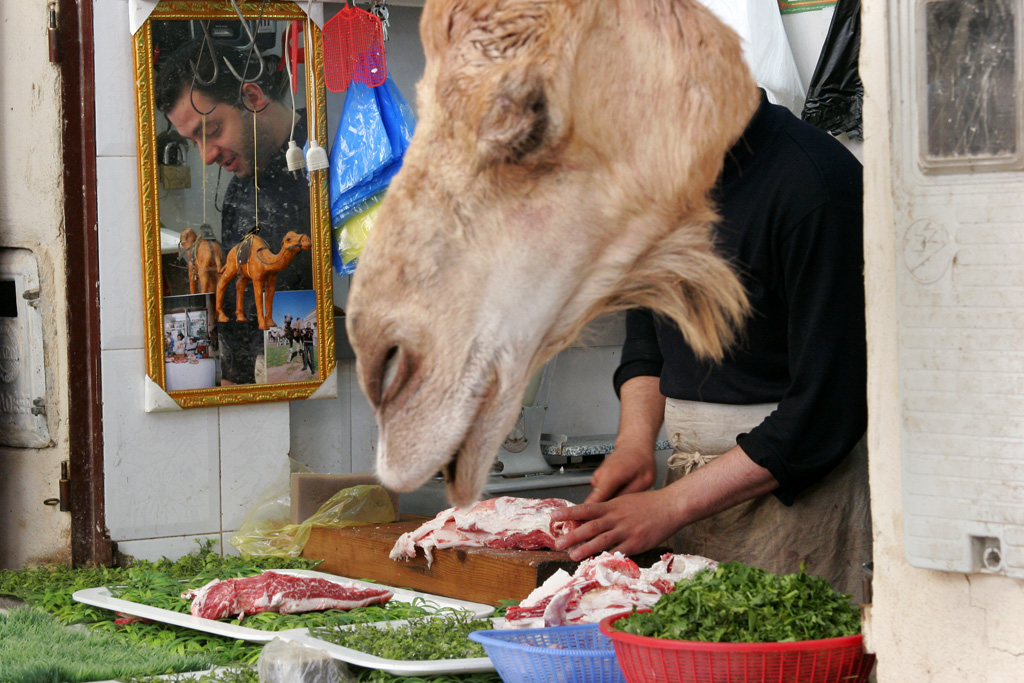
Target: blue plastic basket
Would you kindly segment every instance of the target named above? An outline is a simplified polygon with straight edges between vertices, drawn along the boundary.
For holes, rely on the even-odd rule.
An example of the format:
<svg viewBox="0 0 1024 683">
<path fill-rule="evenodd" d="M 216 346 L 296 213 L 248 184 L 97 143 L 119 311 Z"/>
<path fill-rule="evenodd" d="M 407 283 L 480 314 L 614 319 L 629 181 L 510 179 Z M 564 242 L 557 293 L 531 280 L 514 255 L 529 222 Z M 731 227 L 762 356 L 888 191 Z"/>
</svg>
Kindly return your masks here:
<svg viewBox="0 0 1024 683">
<path fill-rule="evenodd" d="M 490 630 L 470 633 L 468 638 L 481 643 L 501 678 L 507 683 L 626 683 L 617 661 L 612 641 L 600 632 L 597 624 L 526 629 Z"/>
</svg>

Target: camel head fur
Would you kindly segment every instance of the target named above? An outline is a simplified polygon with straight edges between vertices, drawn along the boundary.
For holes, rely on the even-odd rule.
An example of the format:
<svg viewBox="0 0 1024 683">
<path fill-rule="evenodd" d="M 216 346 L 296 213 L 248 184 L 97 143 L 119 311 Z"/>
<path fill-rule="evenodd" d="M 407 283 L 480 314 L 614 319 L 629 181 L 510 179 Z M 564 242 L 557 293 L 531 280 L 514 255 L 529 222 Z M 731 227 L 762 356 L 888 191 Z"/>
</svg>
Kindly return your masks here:
<svg viewBox="0 0 1024 683">
<path fill-rule="evenodd" d="M 738 37 L 695 0 L 431 0 L 425 4 L 420 27 L 426 58 L 425 72 L 417 87 L 419 121 L 401 170 L 392 183 L 360 261 L 348 302 L 348 332 L 357 356 L 358 379 L 375 412 L 379 430 L 377 473 L 384 486 L 410 491 L 442 471 L 451 503 L 465 506 L 478 497 L 502 441 L 515 422 L 529 377 L 598 315 L 635 306 L 648 307 L 678 323 L 691 346 L 706 358 L 721 359 L 747 312 L 747 298 L 735 273 L 713 250 L 712 229 L 717 216 L 708 198 L 729 147 L 738 139 L 757 106 L 760 95 L 742 59 Z"/>
</svg>

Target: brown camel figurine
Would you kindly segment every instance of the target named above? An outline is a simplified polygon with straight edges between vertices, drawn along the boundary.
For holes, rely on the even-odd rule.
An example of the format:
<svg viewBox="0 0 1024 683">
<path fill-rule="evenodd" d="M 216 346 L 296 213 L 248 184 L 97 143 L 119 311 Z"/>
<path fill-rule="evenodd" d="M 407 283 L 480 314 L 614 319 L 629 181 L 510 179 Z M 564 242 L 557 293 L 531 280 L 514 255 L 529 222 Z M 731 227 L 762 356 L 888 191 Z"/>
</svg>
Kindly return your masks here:
<svg viewBox="0 0 1024 683">
<path fill-rule="evenodd" d="M 191 228 L 187 228 L 181 232 L 179 244 L 184 252 L 188 266 L 190 294 L 214 292 L 218 274 L 223 264 L 223 258 L 221 246 L 216 240 L 201 237 Z"/>
<path fill-rule="evenodd" d="M 276 254 L 272 253 L 264 240 L 254 234 L 249 235 L 240 243 L 232 247 L 220 272 L 216 292 L 216 305 L 219 322 L 227 322 L 231 319 L 222 310 L 223 293 L 230 282 L 237 276 L 236 287 L 236 321 L 246 322 L 243 310 L 243 295 L 250 279 L 253 284 L 259 329 L 264 330 L 277 326 L 271 317 L 277 274 L 287 267 L 301 250 L 311 250 L 310 236 L 290 231 L 284 237 L 280 251 Z"/>
</svg>

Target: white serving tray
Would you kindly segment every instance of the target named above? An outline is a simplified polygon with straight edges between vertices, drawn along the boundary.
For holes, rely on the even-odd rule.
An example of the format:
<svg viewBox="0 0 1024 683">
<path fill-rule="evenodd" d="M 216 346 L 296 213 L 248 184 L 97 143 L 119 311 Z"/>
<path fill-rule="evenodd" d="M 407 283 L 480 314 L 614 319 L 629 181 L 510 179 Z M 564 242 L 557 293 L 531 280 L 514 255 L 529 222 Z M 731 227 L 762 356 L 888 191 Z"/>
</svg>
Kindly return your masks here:
<svg viewBox="0 0 1024 683">
<path fill-rule="evenodd" d="M 268 631 L 194 616 L 113 597 L 105 586 L 76 591 L 72 597 L 78 602 L 151 620 L 241 640 L 256 642 L 267 642 L 287 631 Z M 386 588 L 395 592 L 392 601 L 412 603 L 417 597 L 441 607 L 468 610 L 477 618 L 484 618 L 493 613 L 494 608 L 483 604 L 443 597 L 425 593 L 342 577 L 310 570 L 292 569 L 274 569 L 279 573 L 305 577 L 320 578 L 338 583 L 353 583 L 366 587 Z M 306 629 L 292 629 L 292 631 L 306 631 Z"/>
<path fill-rule="evenodd" d="M 361 667 L 380 670 L 396 675 L 414 676 L 456 674 L 496 671 L 489 657 L 436 660 L 397 660 L 383 658 L 328 642 L 311 635 L 308 629 L 293 629 L 277 633 L 281 638 L 323 651 L 335 659 Z M 395 628 L 408 623 L 408 619 L 383 622 L 375 622 L 371 625 L 378 628 Z M 497 623 L 505 619 L 493 619 L 489 620 L 497 627 Z M 339 628 L 348 629 L 353 628 L 357 625 L 347 625 Z"/>
</svg>

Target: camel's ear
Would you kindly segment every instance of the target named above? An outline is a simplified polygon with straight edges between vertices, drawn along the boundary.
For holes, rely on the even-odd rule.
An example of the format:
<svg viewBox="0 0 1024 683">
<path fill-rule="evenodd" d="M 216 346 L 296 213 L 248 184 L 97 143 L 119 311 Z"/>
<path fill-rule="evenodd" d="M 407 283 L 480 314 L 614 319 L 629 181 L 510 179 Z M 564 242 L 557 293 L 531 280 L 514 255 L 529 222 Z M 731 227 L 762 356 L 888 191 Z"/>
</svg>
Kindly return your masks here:
<svg viewBox="0 0 1024 683">
<path fill-rule="evenodd" d="M 550 117 L 548 109 L 548 99 L 542 78 L 534 74 L 507 74 L 499 84 L 480 122 L 478 133 L 478 152 L 483 165 L 521 162 L 543 147 L 550 131 Z"/>
</svg>

